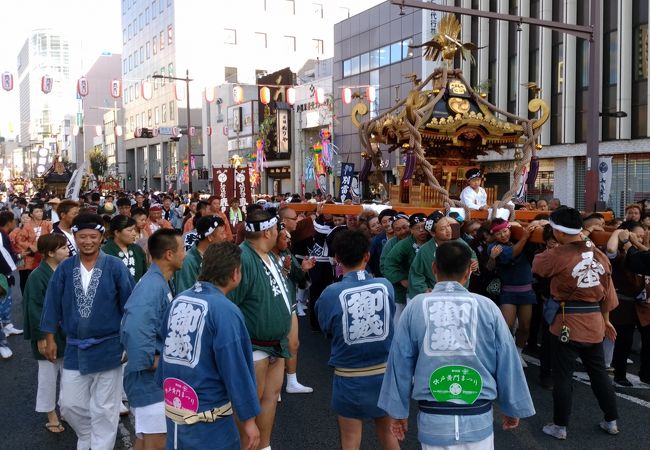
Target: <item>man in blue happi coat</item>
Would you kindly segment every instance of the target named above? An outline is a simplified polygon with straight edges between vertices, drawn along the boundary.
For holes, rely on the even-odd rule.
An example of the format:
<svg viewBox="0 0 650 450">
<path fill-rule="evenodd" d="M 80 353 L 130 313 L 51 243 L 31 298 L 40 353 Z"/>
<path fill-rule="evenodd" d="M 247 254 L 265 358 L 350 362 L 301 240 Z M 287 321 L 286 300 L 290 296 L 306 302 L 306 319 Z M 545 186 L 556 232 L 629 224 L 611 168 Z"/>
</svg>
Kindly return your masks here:
<svg viewBox="0 0 650 450">
<path fill-rule="evenodd" d="M 66 345 L 61 382 L 60 413 L 76 432 L 78 439 L 77 450 L 113 450 L 116 437 L 121 401 L 121 360 L 123 349 L 119 339 L 120 324 L 126 302 L 133 288 L 133 279 L 122 261 L 101 251 L 100 247 L 104 232 L 102 217 L 87 213 L 76 216 L 72 227 L 78 254 L 62 262 L 54 273 L 46 291 L 40 329 L 46 333 L 46 357 L 53 363 L 56 359 L 55 334 L 60 326 L 66 335 Z"/>
<path fill-rule="evenodd" d="M 204 254 L 201 272 L 195 285 L 177 296 L 168 309 L 162 324 L 164 344 L 157 375 L 162 385 L 167 419 L 167 449 L 191 449 L 240 450 L 240 437 L 233 416 L 233 409 L 236 414 L 245 450 L 256 450 L 260 442 L 260 434 L 254 419 L 260 412 L 250 339 L 241 310 L 224 296 L 237 287 L 241 280 L 241 249 L 228 241 L 210 245 Z"/>
<path fill-rule="evenodd" d="M 333 241 L 333 249 L 337 262 L 342 266 L 344 274 L 341 281 L 326 287 L 315 305 L 321 329 L 332 337 L 329 365 L 335 368 L 331 404 L 338 417 L 342 449 L 360 449 L 363 419 L 374 418 L 380 446 L 383 450 L 400 449 L 396 438 L 390 434 L 390 422 L 385 411 L 376 406 L 393 334 L 393 317 L 395 313 L 394 288 L 386 278 L 373 278 L 366 269 L 370 256 L 368 238 L 360 231 L 341 231 Z"/>
<path fill-rule="evenodd" d="M 163 337 L 161 325 L 166 310 L 173 298 L 172 275 L 182 266 L 185 255 L 184 243 L 180 231 L 173 229 L 159 229 L 148 238 L 148 252 L 152 259 L 152 263 L 148 270 L 135 287 L 126 304 L 121 327 L 121 339 L 129 359 L 124 372 L 124 388 L 128 397 L 130 406 L 135 418 L 136 450 L 151 450 L 164 449 L 166 440 L 166 423 L 162 390 L 155 380 L 155 373 L 162 350 Z"/>
<path fill-rule="evenodd" d="M 518 426 L 519 418 L 532 416 L 535 412 L 526 381 L 512 337 L 499 309 L 490 299 L 469 292 L 463 286 L 470 276 L 472 252 L 465 244 L 453 241 L 442 244 L 437 248 L 433 271 L 437 281 L 432 292 L 418 295 L 407 304 L 396 330 L 378 403 L 392 418 L 391 430 L 398 439 L 403 440 L 407 428 L 410 397 L 419 402 L 418 437 L 424 450 L 443 448 L 481 450 L 494 448 L 492 402 L 496 400 L 504 415 L 503 429 L 511 429 Z"/>
</svg>

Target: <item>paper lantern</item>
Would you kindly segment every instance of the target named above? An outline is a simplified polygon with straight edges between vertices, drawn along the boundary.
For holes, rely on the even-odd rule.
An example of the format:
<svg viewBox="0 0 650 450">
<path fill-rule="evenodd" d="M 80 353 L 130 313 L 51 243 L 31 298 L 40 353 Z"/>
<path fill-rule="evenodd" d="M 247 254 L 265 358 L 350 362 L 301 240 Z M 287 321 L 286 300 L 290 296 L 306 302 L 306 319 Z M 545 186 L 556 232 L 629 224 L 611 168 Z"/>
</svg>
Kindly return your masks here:
<svg viewBox="0 0 650 450">
<path fill-rule="evenodd" d="M 215 92 L 213 87 L 209 87 L 211 88 L 205 88 L 204 92 L 204 96 L 207 103 L 212 103 L 215 99 Z"/>
<path fill-rule="evenodd" d="M 270 90 L 269 88 L 265 86 L 260 89 L 260 102 L 265 105 L 267 105 L 270 101 L 271 95 Z"/>
<path fill-rule="evenodd" d="M 122 84 L 121 80 L 117 79 L 112 79 L 110 87 L 111 95 L 113 98 L 117 98 L 121 97 L 122 93 Z"/>
<path fill-rule="evenodd" d="M 233 89 L 233 99 L 235 103 L 242 103 L 244 96 L 244 92 L 242 87 L 240 86 L 234 86 Z"/>
<path fill-rule="evenodd" d="M 292 87 L 291 87 L 287 89 L 286 94 L 286 99 L 288 104 L 290 105 L 294 105 L 296 100 L 296 89 Z"/>
<path fill-rule="evenodd" d="M 370 103 L 374 102 L 376 98 L 376 90 L 374 86 L 368 86 L 366 89 L 366 97 Z"/>
<path fill-rule="evenodd" d="M 89 90 L 88 85 L 88 81 L 86 77 L 80 77 L 77 83 L 77 92 L 80 97 L 84 97 L 88 95 Z"/>
<path fill-rule="evenodd" d="M 3 89 L 7 91 L 11 91 L 13 88 L 13 75 L 9 72 L 4 72 L 2 75 L 2 85 Z"/>
<path fill-rule="evenodd" d="M 53 85 L 53 80 L 52 76 L 44 75 L 41 80 L 41 89 L 43 93 L 47 94 L 51 92 Z"/>
<path fill-rule="evenodd" d="M 149 81 L 142 81 L 141 86 L 141 97 L 145 100 L 149 100 L 152 98 L 153 92 L 153 87 L 151 82 Z"/>
<path fill-rule="evenodd" d="M 175 98 L 177 101 L 181 101 L 185 100 L 185 96 L 186 92 L 185 91 L 185 87 L 180 83 L 175 83 L 174 86 L 174 90 Z"/>
<path fill-rule="evenodd" d="M 122 136 L 123 132 L 122 126 L 118 125 L 117 125 L 114 130 L 115 131 L 115 135 L 119 137 Z"/>
<path fill-rule="evenodd" d="M 101 136 L 102 134 L 102 126 L 100 125 L 96 125 L 95 127 L 95 131 L 97 136 Z"/>
<path fill-rule="evenodd" d="M 189 127 L 189 136 L 195 136 L 196 132 L 196 128 L 194 127 Z"/>
<path fill-rule="evenodd" d="M 78 125 L 74 125 L 72 132 L 73 136 L 77 136 L 79 134 L 80 128 Z"/>
<path fill-rule="evenodd" d="M 206 126 L 206 131 L 208 136 L 212 136 L 213 132 L 213 127 L 209 126 L 207 128 Z"/>
<path fill-rule="evenodd" d="M 344 88 L 342 92 L 342 99 L 344 104 L 350 104 L 352 100 L 352 92 L 350 88 Z"/>
<path fill-rule="evenodd" d="M 321 87 L 315 89 L 315 101 L 317 104 L 321 104 L 325 103 L 325 93 L 323 88 Z"/>
</svg>

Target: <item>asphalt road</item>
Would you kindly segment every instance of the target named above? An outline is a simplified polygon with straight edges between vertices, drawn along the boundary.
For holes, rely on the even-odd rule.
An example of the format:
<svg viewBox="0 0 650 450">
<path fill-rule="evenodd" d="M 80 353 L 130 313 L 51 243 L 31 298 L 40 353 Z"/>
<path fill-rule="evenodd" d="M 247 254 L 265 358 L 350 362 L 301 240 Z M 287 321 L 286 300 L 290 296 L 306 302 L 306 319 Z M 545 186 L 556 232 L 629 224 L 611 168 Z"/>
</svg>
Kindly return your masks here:
<svg viewBox="0 0 650 450">
<path fill-rule="evenodd" d="M 575 382 L 572 420 L 567 441 L 558 441 L 544 435 L 541 430 L 542 426 L 551 420 L 552 412 L 551 392 L 537 386 L 538 369 L 533 363 L 526 371 L 537 415 L 523 421 L 517 430 L 505 432 L 500 429 L 500 414 L 495 413 L 495 447 L 499 449 L 544 449 L 577 448 L 581 449 L 646 448 L 650 438 L 650 386 L 639 383 L 637 387 L 617 390 L 621 435 L 609 436 L 598 429 L 601 413 L 588 385 L 580 380 Z M 301 346 L 298 375 L 299 381 L 315 388 L 314 394 L 283 394 L 278 410 L 272 444 L 273 450 L 326 450 L 339 448 L 336 418 L 329 408 L 332 370 L 326 366 L 330 345 L 322 335 L 311 333 L 307 319 L 301 318 Z M 37 374 L 37 363 L 32 357 L 29 345 L 21 336 L 13 336 L 8 339 L 15 356 L 8 360 L 0 360 L 0 401 L 4 409 L 0 423 L 0 450 L 45 449 L 75 449 L 76 435 L 68 426 L 64 433 L 56 435 L 45 430 L 46 415 L 34 412 Z M 132 416 L 121 419 L 115 449 L 131 449 L 133 440 Z M 362 450 L 375 450 L 379 448 L 375 437 L 373 424 L 369 421 L 364 426 Z M 401 449 L 419 449 L 416 435 L 415 408 L 412 408 L 409 433 Z M 21 298 L 18 291 L 14 298 L 14 323 L 22 328 Z M 631 374 L 636 373 L 638 364 L 630 369 Z M 638 360 L 638 354 L 631 357 Z"/>
</svg>

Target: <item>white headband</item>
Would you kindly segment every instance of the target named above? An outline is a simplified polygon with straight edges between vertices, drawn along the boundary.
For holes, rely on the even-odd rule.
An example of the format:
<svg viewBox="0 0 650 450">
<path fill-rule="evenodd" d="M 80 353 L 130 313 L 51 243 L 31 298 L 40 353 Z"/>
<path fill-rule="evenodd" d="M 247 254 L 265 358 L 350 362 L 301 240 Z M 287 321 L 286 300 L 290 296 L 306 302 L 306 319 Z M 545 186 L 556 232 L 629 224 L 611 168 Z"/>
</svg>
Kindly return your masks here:
<svg viewBox="0 0 650 450">
<path fill-rule="evenodd" d="M 560 225 L 555 223 L 551 220 L 550 219 L 550 224 L 552 228 L 567 234 L 572 235 L 577 235 L 581 233 L 582 229 L 571 228 Z"/>
<path fill-rule="evenodd" d="M 278 223 L 278 217 L 273 217 L 269 219 L 262 221 L 258 221 L 252 222 L 246 221 L 245 230 L 249 232 L 264 231 L 270 229 Z"/>
<path fill-rule="evenodd" d="M 88 223 L 84 224 L 79 224 L 71 227 L 71 230 L 73 234 L 77 233 L 79 231 L 87 229 L 96 230 L 100 232 L 100 233 L 104 233 L 105 232 L 105 228 L 101 225 L 92 223 Z"/>
</svg>

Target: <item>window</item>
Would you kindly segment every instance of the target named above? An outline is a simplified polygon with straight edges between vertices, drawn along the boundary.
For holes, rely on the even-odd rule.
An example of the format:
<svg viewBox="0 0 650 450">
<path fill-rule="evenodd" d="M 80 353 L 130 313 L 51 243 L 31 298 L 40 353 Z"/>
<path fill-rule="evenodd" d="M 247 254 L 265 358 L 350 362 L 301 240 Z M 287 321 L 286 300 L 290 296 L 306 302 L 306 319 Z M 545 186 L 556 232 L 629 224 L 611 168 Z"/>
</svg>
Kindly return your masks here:
<svg viewBox="0 0 650 450">
<path fill-rule="evenodd" d="M 295 0 L 286 0 L 284 1 L 285 5 L 285 14 L 290 15 L 295 15 Z"/>
<path fill-rule="evenodd" d="M 144 13 L 140 13 L 138 19 L 139 27 L 139 31 L 142 31 L 144 25 L 143 14 Z"/>
<path fill-rule="evenodd" d="M 379 109 L 379 95 L 375 95 L 375 102 L 370 103 L 370 109 L 369 113 L 371 119 L 377 117 Z M 379 70 L 374 70 L 370 72 L 370 85 L 374 86 L 377 91 L 379 90 Z"/>
<path fill-rule="evenodd" d="M 146 58 L 149 59 L 150 59 L 151 53 L 151 48 L 150 41 L 147 41 L 145 45 L 146 49 Z"/>
<path fill-rule="evenodd" d="M 135 98 L 134 95 L 134 85 L 131 85 L 129 88 L 129 97 L 131 100 Z"/>
<path fill-rule="evenodd" d="M 173 41 L 173 27 L 172 25 L 168 25 L 167 32 L 167 45 L 170 46 L 172 45 Z"/>
<path fill-rule="evenodd" d="M 369 70 L 370 66 L 369 61 L 370 55 L 369 53 L 365 53 L 361 55 L 360 56 L 360 72 L 365 72 Z"/>
<path fill-rule="evenodd" d="M 400 61 L 402 56 L 402 47 L 400 42 L 396 43 L 392 43 L 390 47 L 391 49 L 390 64 L 395 63 Z"/>
<path fill-rule="evenodd" d="M 162 118 L 162 122 L 164 123 L 167 122 L 167 104 L 163 104 L 161 107 Z"/>
<path fill-rule="evenodd" d="M 166 74 L 166 68 L 164 67 L 163 66 L 160 70 L 160 74 L 164 77 Z M 166 82 L 166 80 L 165 78 L 161 78 L 160 80 L 161 86 L 164 86 Z"/>
<path fill-rule="evenodd" d="M 613 85 L 617 83 L 618 75 L 617 71 L 618 67 L 617 63 L 618 57 L 618 33 L 617 30 L 604 34 L 603 43 L 605 57 L 605 61 L 603 61 L 605 84 Z"/>
<path fill-rule="evenodd" d="M 350 17 L 350 9 L 347 7 L 339 7 L 340 17 L 341 20 L 346 19 Z"/>
<path fill-rule="evenodd" d="M 173 63 L 169 63 L 168 66 L 168 76 L 174 76 L 174 67 Z"/>
<path fill-rule="evenodd" d="M 349 59 L 343 61 L 343 78 L 348 77 L 352 75 L 351 70 L 351 62 Z"/>
<path fill-rule="evenodd" d="M 382 67 L 388 65 L 390 62 L 390 46 L 386 46 L 379 49 L 379 66 Z"/>
<path fill-rule="evenodd" d="M 164 9 L 165 5 L 165 0 L 159 0 L 159 12 L 162 13 Z"/>
<path fill-rule="evenodd" d="M 156 90 L 158 89 L 159 81 L 159 79 L 158 78 L 153 78 L 153 89 Z M 158 75 L 158 72 L 156 71 L 155 70 L 153 74 L 154 76 Z"/>
<path fill-rule="evenodd" d="M 142 126 L 142 122 L 141 117 L 139 114 L 135 116 L 135 124 L 136 128 L 141 128 Z"/>
<path fill-rule="evenodd" d="M 296 38 L 293 36 L 284 36 L 285 46 L 286 51 L 295 52 L 296 50 Z"/>
<path fill-rule="evenodd" d="M 381 50 L 377 49 L 370 52 L 370 69 L 375 69 L 379 67 L 380 65 L 380 51 Z"/>
<path fill-rule="evenodd" d="M 156 55 L 158 51 L 157 44 L 157 37 L 154 36 L 152 40 L 153 48 L 153 54 Z"/>
<path fill-rule="evenodd" d="M 136 36 L 138 32 L 137 18 L 134 18 L 134 19 L 132 23 L 133 31 L 133 36 Z"/>
<path fill-rule="evenodd" d="M 144 46 L 140 46 L 140 50 L 139 51 L 140 55 L 139 57 L 140 63 L 144 62 L 145 59 L 144 54 Z"/>
<path fill-rule="evenodd" d="M 131 132 L 134 131 L 134 120 L 133 116 L 131 116 L 129 121 L 130 125 L 130 130 Z"/>
<path fill-rule="evenodd" d="M 152 126 L 152 121 L 153 117 L 152 113 L 152 109 L 148 109 L 147 114 L 147 124 L 148 126 Z"/>
<path fill-rule="evenodd" d="M 132 55 L 129 55 L 128 59 L 128 63 L 129 71 L 133 69 L 133 62 Z"/>
<path fill-rule="evenodd" d="M 145 21 L 147 25 L 148 25 L 151 19 L 151 16 L 149 7 L 146 7 L 145 12 Z"/>
<path fill-rule="evenodd" d="M 634 42 L 633 46 L 634 50 L 633 56 L 634 68 L 633 67 L 634 72 L 633 77 L 635 81 L 646 80 L 648 79 L 648 50 L 649 46 L 648 31 L 648 24 L 644 24 L 634 28 Z"/>
<path fill-rule="evenodd" d="M 254 35 L 255 43 L 255 47 L 258 48 L 267 48 L 267 34 L 265 33 L 259 32 L 255 32 Z"/>
<path fill-rule="evenodd" d="M 359 56 L 357 56 L 350 59 L 350 67 L 351 75 L 356 75 L 359 73 L 360 65 L 360 60 Z"/>
<path fill-rule="evenodd" d="M 237 83 L 238 81 L 238 71 L 236 67 L 225 67 L 224 70 L 224 81 L 227 83 Z"/>
<path fill-rule="evenodd" d="M 319 3 L 313 3 L 313 11 L 314 15 L 318 18 L 323 18 L 323 4 Z"/>
<path fill-rule="evenodd" d="M 138 62 L 138 53 L 137 51 L 133 53 L 134 67 L 135 68 L 137 67 L 139 63 Z"/>
<path fill-rule="evenodd" d="M 132 26 L 130 23 L 128 26 L 128 39 L 130 40 L 132 36 Z"/>
<path fill-rule="evenodd" d="M 316 55 L 323 55 L 324 53 L 324 45 L 323 40 L 317 39 L 313 39 L 312 41 L 314 49 L 315 49 Z"/>
<path fill-rule="evenodd" d="M 125 29 L 127 28 L 123 29 L 123 44 L 127 44 L 126 43 L 128 39 L 127 29 Z"/>
<path fill-rule="evenodd" d="M 155 107 L 154 112 L 154 121 L 155 125 L 158 125 L 160 122 L 160 111 L 159 107 Z"/>
<path fill-rule="evenodd" d="M 225 44 L 236 45 L 237 43 L 237 33 L 235 29 L 231 29 L 225 28 L 224 31 L 224 42 Z"/>
<path fill-rule="evenodd" d="M 255 79 L 258 80 L 268 74 L 268 71 L 264 70 L 256 69 L 255 72 Z"/>
<path fill-rule="evenodd" d="M 160 49 L 161 51 L 164 49 L 165 45 L 165 35 L 164 31 L 161 31 L 159 37 Z"/>
<path fill-rule="evenodd" d="M 135 99 L 139 99 L 140 95 L 140 82 L 136 82 L 135 85 Z"/>
<path fill-rule="evenodd" d="M 175 119 L 175 106 L 173 101 L 169 103 L 169 117 L 170 121 L 174 121 Z"/>
<path fill-rule="evenodd" d="M 154 0 L 151 4 L 151 8 L 152 20 L 155 19 L 156 15 L 156 1 Z"/>
<path fill-rule="evenodd" d="M 128 62 L 126 58 L 123 61 L 123 74 L 126 74 L 127 72 L 128 66 Z"/>
<path fill-rule="evenodd" d="M 408 46 L 413 44 L 413 39 L 411 38 L 412 39 L 407 39 L 402 41 L 402 59 L 405 59 L 413 57 L 413 49 Z"/>
</svg>

